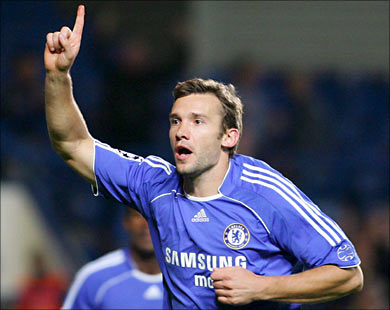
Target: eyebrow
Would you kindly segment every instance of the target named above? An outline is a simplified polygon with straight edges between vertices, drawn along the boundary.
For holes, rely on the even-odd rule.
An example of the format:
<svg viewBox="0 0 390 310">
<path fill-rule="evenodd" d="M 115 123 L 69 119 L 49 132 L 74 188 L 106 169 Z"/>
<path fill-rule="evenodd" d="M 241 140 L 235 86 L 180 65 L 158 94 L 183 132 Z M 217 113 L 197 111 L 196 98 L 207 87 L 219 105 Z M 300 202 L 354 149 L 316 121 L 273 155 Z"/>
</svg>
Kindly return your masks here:
<svg viewBox="0 0 390 310">
<path fill-rule="evenodd" d="M 192 112 L 191 114 L 193 118 L 200 118 L 198 117 L 208 119 L 208 117 L 204 114 Z"/>
<path fill-rule="evenodd" d="M 200 118 L 198 117 L 203 118 L 208 119 L 208 118 L 205 114 L 192 112 L 191 115 L 192 118 Z M 179 115 L 175 113 L 171 113 L 170 115 L 169 113 L 169 119 L 178 118 L 180 119 Z"/>
<path fill-rule="evenodd" d="M 169 119 L 178 118 L 180 117 L 175 113 L 170 113 L 169 115 Z"/>
</svg>

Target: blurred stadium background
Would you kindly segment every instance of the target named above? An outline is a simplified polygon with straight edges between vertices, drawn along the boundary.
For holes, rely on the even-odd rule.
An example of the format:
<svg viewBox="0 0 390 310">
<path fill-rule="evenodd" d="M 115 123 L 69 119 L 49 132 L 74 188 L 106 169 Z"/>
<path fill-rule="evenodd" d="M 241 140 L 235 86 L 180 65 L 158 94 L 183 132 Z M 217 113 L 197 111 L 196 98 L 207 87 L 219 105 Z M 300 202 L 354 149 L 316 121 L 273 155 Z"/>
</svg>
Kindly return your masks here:
<svg viewBox="0 0 390 310">
<path fill-rule="evenodd" d="M 245 104 L 244 133 L 240 148 L 240 152 L 265 160 L 291 179 L 326 212 L 340 224 L 357 247 L 365 277 L 365 286 L 362 292 L 331 303 L 305 306 L 305 309 L 389 309 L 389 1 L 271 1 L 261 2 L 157 1 L 87 1 L 86 6 L 86 22 L 81 50 L 72 70 L 75 96 L 93 136 L 113 146 L 141 155 L 156 154 L 173 162 L 168 143 L 168 113 L 172 101 L 171 92 L 177 81 L 198 77 L 211 78 L 235 84 Z M 46 33 L 59 30 L 63 25 L 73 26 L 78 1 L 1 1 L 1 308 L 26 308 L 34 304 L 28 301 L 39 299 L 39 308 L 59 306 L 70 280 L 81 265 L 127 242 L 119 220 L 124 207 L 93 197 L 88 184 L 67 167 L 50 147 L 44 116 L 44 79 L 43 52 Z"/>
</svg>

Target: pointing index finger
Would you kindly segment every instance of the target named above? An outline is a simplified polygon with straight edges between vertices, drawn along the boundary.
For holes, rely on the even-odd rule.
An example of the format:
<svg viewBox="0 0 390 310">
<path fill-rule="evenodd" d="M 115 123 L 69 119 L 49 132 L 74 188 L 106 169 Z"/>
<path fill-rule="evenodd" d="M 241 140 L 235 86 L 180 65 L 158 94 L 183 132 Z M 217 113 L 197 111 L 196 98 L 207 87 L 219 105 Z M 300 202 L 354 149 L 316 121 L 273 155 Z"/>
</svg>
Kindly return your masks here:
<svg viewBox="0 0 390 310">
<path fill-rule="evenodd" d="M 77 15 L 73 29 L 73 32 L 81 37 L 82 35 L 84 23 L 85 9 L 84 5 L 79 5 L 77 13 Z"/>
</svg>

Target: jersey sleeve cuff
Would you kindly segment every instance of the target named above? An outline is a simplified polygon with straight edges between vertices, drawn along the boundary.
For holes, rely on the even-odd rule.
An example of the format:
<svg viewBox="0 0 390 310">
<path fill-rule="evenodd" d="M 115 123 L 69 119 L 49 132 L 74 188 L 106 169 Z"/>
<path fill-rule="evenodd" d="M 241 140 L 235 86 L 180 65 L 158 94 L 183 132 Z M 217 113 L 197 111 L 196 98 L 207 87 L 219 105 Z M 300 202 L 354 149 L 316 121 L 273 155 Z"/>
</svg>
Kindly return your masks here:
<svg viewBox="0 0 390 310">
<path fill-rule="evenodd" d="M 357 253 L 352 243 L 348 240 L 345 240 L 331 249 L 328 254 L 317 266 L 325 265 L 329 264 L 336 265 L 341 268 L 352 268 L 360 265 L 361 261 L 357 254 Z"/>
</svg>

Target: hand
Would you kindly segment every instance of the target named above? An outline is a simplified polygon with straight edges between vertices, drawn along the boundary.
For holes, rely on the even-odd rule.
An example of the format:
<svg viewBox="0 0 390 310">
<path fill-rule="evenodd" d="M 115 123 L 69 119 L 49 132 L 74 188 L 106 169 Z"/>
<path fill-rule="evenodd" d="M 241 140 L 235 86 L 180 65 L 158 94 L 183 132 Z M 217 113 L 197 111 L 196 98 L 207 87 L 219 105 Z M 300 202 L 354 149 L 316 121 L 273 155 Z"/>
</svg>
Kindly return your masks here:
<svg viewBox="0 0 390 310">
<path fill-rule="evenodd" d="M 85 9 L 81 4 L 78 8 L 76 20 L 72 31 L 66 26 L 62 27 L 60 32 L 48 33 L 46 37 L 46 44 L 44 54 L 44 60 L 46 71 L 58 71 L 69 72 L 70 69 L 79 51 L 80 47 L 84 23 Z"/>
<path fill-rule="evenodd" d="M 260 278 L 266 278 L 256 275 L 250 271 L 241 267 L 235 266 L 236 267 L 215 268 L 211 276 L 217 297 L 218 301 L 224 303 L 234 305 L 242 305 L 250 303 L 258 299 L 258 292 L 256 290 L 256 282 L 258 282 Z"/>
</svg>

